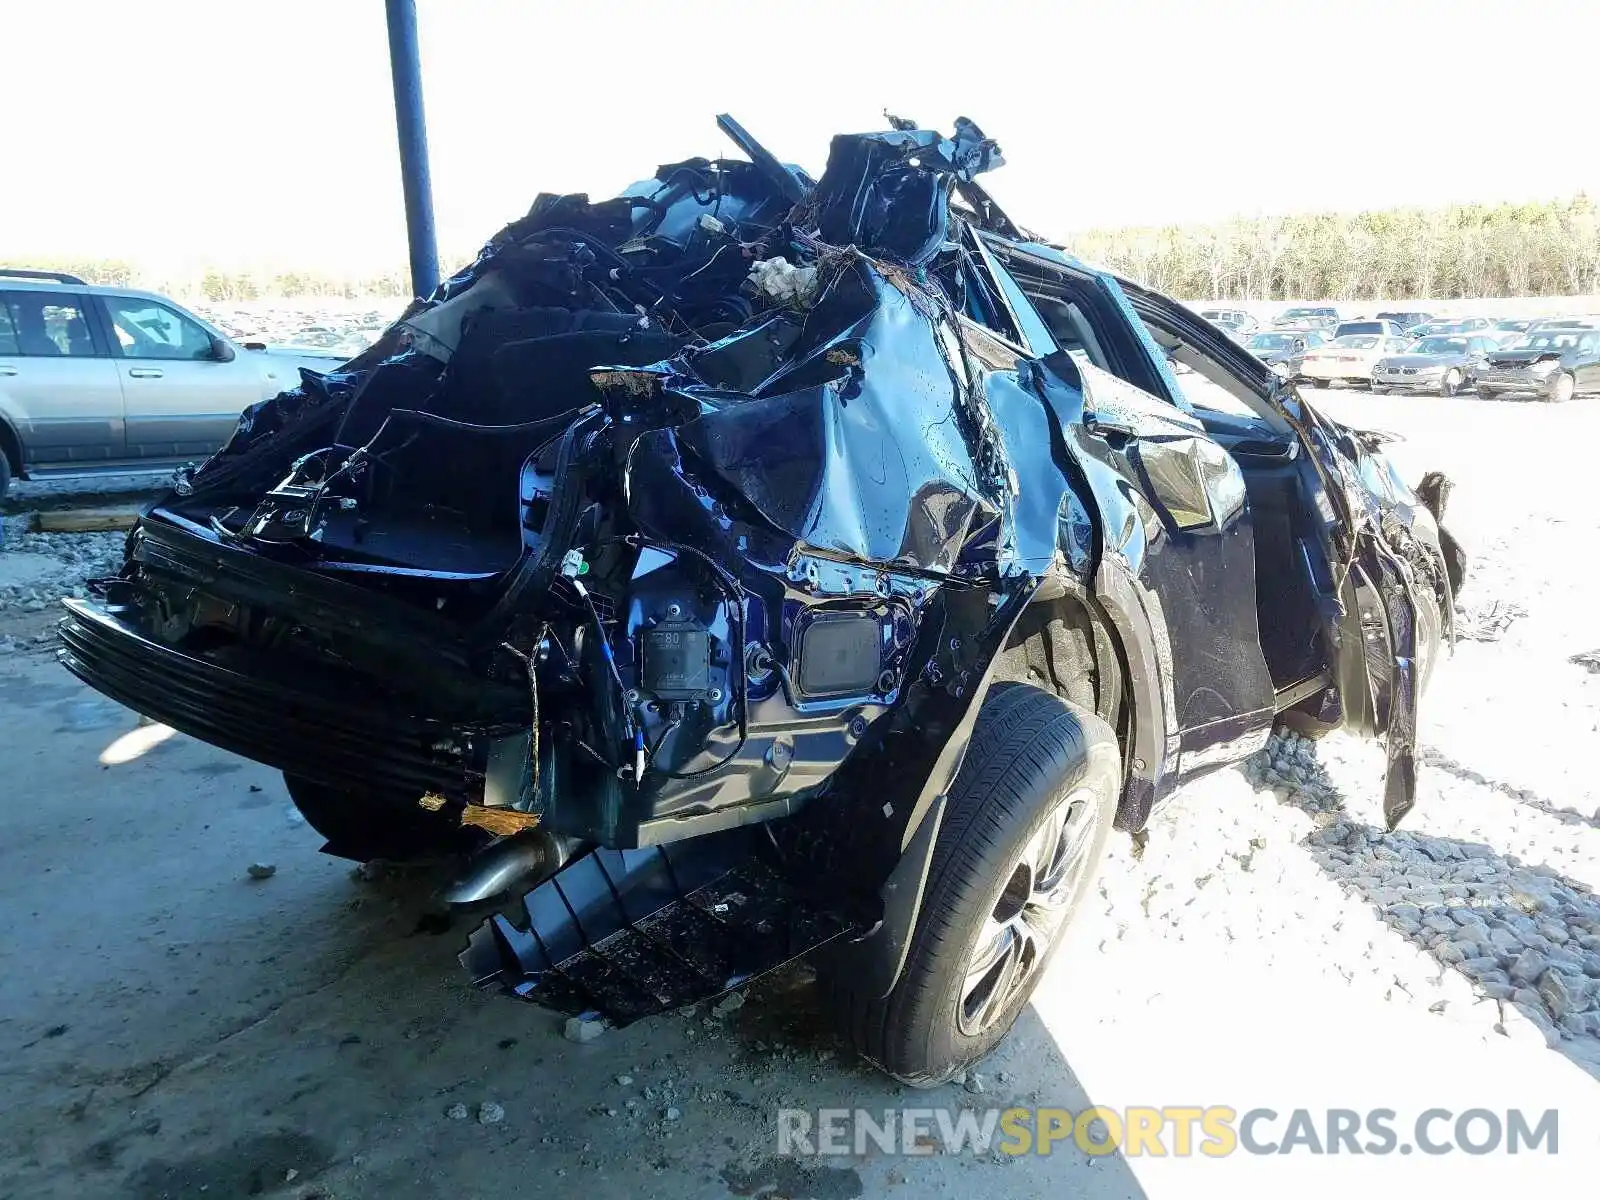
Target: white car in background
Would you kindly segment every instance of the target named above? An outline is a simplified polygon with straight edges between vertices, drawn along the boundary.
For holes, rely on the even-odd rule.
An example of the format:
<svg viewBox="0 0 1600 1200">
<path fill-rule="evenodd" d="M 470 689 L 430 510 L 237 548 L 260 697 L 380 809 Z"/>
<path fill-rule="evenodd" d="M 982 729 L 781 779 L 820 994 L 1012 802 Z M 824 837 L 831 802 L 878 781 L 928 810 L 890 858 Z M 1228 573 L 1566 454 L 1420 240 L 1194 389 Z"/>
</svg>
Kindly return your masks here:
<svg viewBox="0 0 1600 1200">
<path fill-rule="evenodd" d="M 1331 343 L 1306 350 L 1298 373 L 1318 387 L 1344 382 L 1370 384 L 1376 364 L 1386 355 L 1402 353 L 1412 342 L 1405 337 L 1375 333 L 1351 333 L 1336 337 Z"/>
<path fill-rule="evenodd" d="M 270 349 L 259 342 L 238 343 L 168 298 L 138 290 L 90 285 L 72 275 L 0 268 L 0 495 L 14 478 L 161 471 L 209 456 L 229 438 L 243 409 L 301 384 L 300 367 L 326 373 L 344 361 L 344 355 Z"/>
</svg>

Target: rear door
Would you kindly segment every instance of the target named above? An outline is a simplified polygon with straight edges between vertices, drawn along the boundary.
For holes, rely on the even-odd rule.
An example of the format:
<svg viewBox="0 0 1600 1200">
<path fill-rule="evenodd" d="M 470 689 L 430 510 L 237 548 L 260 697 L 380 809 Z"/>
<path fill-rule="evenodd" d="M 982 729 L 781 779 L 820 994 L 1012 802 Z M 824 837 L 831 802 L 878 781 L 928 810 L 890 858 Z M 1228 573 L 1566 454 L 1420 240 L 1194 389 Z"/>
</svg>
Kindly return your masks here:
<svg viewBox="0 0 1600 1200">
<path fill-rule="evenodd" d="M 1383 806 L 1391 828 L 1414 804 L 1416 712 L 1420 689 L 1419 650 L 1439 642 L 1438 623 L 1447 619 L 1431 596 L 1419 592 L 1418 577 L 1383 525 L 1422 501 L 1396 492 L 1404 487 L 1374 453 L 1384 436 L 1361 434 L 1328 420 L 1284 381 L 1275 384 L 1167 298 L 1128 285 L 1140 314 L 1150 313 L 1244 380 L 1254 379 L 1252 406 L 1295 434 L 1301 448 L 1302 484 L 1308 512 L 1316 515 L 1318 560 L 1305 562 L 1318 591 L 1332 692 L 1324 691 L 1315 717 L 1358 733 L 1385 737 L 1387 765 Z"/>
<path fill-rule="evenodd" d="M 38 466 L 101 462 L 125 457 L 123 401 L 116 368 L 90 315 L 89 298 L 83 292 L 49 289 L 0 290 L 0 412 L 19 436 L 26 465 Z"/>
<path fill-rule="evenodd" d="M 102 303 L 107 337 L 111 342 L 125 402 L 128 453 L 133 457 L 176 458 L 209 455 L 229 437 L 243 408 L 261 399 L 261 384 L 256 372 L 240 358 L 218 359 L 212 334 L 190 316 L 149 296 L 100 294 L 95 298 Z"/>
<path fill-rule="evenodd" d="M 1273 687 L 1260 646 L 1255 604 L 1255 553 L 1242 473 L 1225 449 L 1209 436 L 1121 293 L 1109 278 L 1012 252 L 1000 244 L 993 247 L 1002 260 L 990 264 L 1014 310 L 1030 309 L 1030 320 L 1021 320 L 1035 355 L 1069 357 L 1082 380 L 1083 408 L 1076 418 L 1058 411 L 1068 443 L 1102 505 L 1103 555 L 1117 557 L 1133 576 L 1152 624 L 1167 641 L 1180 776 L 1240 757 L 1262 744 L 1273 715 Z M 1212 326 L 1189 315 L 1219 342 L 1235 345 Z"/>
</svg>

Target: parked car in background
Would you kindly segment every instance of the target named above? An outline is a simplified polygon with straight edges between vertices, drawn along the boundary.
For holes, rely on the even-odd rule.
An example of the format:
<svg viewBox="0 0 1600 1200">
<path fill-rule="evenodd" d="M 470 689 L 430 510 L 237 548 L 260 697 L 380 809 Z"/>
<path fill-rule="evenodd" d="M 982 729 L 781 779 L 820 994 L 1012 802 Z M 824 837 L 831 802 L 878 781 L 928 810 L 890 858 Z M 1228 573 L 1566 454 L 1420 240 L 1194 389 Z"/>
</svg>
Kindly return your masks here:
<svg viewBox="0 0 1600 1200">
<path fill-rule="evenodd" d="M 1514 318 L 1500 320 L 1495 322 L 1490 332 L 1495 335 L 1512 335 L 1523 336 L 1540 323 L 1537 319 L 1522 319 Z M 1502 340 L 1503 345 L 1510 344 Z"/>
<path fill-rule="evenodd" d="M 1336 308 L 1329 306 L 1292 307 L 1279 314 L 1272 326 L 1277 329 L 1327 332 L 1339 325 L 1340 317 Z"/>
<path fill-rule="evenodd" d="M 1561 329 L 1587 329 L 1600 328 L 1600 317 L 1586 316 L 1579 317 L 1567 317 L 1546 319 L 1535 322 L 1531 325 L 1528 332 L 1540 330 Z"/>
<path fill-rule="evenodd" d="M 1384 311 L 1376 314 L 1376 318 L 1394 321 L 1404 331 L 1408 331 L 1431 320 L 1433 314 L 1423 311 Z"/>
<path fill-rule="evenodd" d="M 1297 374 L 1307 350 L 1323 346 L 1329 340 L 1318 330 L 1273 329 L 1254 333 L 1244 343 L 1246 349 L 1280 376 L 1287 378 Z"/>
<path fill-rule="evenodd" d="M 1398 355 L 1385 356 L 1375 367 L 1372 376 L 1373 391 L 1391 390 L 1435 393 L 1445 396 L 1455 395 L 1463 386 L 1473 381 L 1487 356 L 1498 349 L 1493 340 L 1481 334 L 1473 335 L 1431 335 L 1418 339 Z"/>
<path fill-rule="evenodd" d="M 1404 338 L 1406 328 L 1393 321 L 1383 318 L 1350 320 L 1342 322 L 1334 329 L 1332 336 L 1336 340 L 1347 335 L 1362 334 L 1373 334 L 1383 337 Z"/>
<path fill-rule="evenodd" d="M 237 343 L 170 299 L 144 291 L 91 285 L 67 274 L 0 269 L 0 495 L 15 477 L 161 471 L 209 456 L 228 439 L 244 409 L 301 384 L 300 367 L 326 373 L 343 361 L 338 356 L 273 350 L 260 343 Z"/>
<path fill-rule="evenodd" d="M 1241 335 L 1254 332 L 1260 324 L 1251 314 L 1243 310 L 1227 308 L 1213 308 L 1200 311 L 1200 316 L 1232 334 Z"/>
<path fill-rule="evenodd" d="M 1418 338 L 1445 335 L 1477 334 L 1489 330 L 1493 324 L 1487 317 L 1463 317 L 1436 318 L 1405 331 L 1411 336 Z"/>
<path fill-rule="evenodd" d="M 1403 353 L 1412 342 L 1403 337 L 1373 333 L 1355 333 L 1337 337 L 1327 344 L 1316 348 L 1308 348 L 1302 357 L 1297 374 L 1310 380 L 1315 386 L 1324 387 L 1333 382 L 1371 383 L 1376 363 L 1386 355 Z"/>
<path fill-rule="evenodd" d="M 1536 393 L 1558 403 L 1576 395 L 1600 392 L 1600 330 L 1550 328 L 1535 331 L 1513 348 L 1495 350 L 1476 374 L 1476 391 L 1481 398 L 1490 399 L 1509 393 Z"/>
</svg>

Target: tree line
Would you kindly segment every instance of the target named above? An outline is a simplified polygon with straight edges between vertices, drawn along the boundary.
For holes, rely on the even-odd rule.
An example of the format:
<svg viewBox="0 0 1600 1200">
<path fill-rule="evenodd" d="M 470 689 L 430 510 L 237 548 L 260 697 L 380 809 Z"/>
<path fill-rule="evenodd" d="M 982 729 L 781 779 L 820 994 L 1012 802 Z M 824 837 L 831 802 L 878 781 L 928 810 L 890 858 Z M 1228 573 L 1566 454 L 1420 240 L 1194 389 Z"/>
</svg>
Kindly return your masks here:
<svg viewBox="0 0 1600 1200">
<path fill-rule="evenodd" d="M 333 298 L 360 299 L 411 296 L 408 271 L 400 269 L 369 275 L 343 275 L 304 270 L 273 271 L 209 267 L 196 271 L 165 270 L 118 259 L 92 259 L 63 256 L 28 256 L 10 255 L 0 259 L 4 265 L 69 273 L 92 284 L 138 288 L 192 299 L 219 302 L 306 298 Z"/>
<path fill-rule="evenodd" d="M 1335 300 L 1570 295 L 1600 293 L 1600 214 L 1587 194 L 1564 200 L 1521 204 L 1459 204 L 1433 208 L 1397 208 L 1352 214 L 1331 212 L 1281 216 L 1240 217 L 1212 224 L 1096 229 L 1072 237 L 1067 244 L 1074 254 L 1169 294 L 1189 299 L 1322 299 Z"/>
<path fill-rule="evenodd" d="M 1587 194 L 1568 199 L 1524 204 L 1460 204 L 1434 208 L 1397 208 L 1367 212 L 1238 217 L 1217 223 L 1096 229 L 1069 238 L 1073 253 L 1168 294 L 1194 300 L 1383 299 L 1600 294 L 1600 214 Z M 410 296 L 409 274 L 400 267 L 375 275 L 345 275 L 307 270 L 226 270 L 216 266 L 188 273 L 163 272 L 120 260 L 57 259 L 0 259 L 7 264 L 71 272 L 94 283 L 139 287 L 217 302 L 283 298 L 389 298 Z M 471 255 L 457 255 L 446 268 L 470 261 Z"/>
</svg>

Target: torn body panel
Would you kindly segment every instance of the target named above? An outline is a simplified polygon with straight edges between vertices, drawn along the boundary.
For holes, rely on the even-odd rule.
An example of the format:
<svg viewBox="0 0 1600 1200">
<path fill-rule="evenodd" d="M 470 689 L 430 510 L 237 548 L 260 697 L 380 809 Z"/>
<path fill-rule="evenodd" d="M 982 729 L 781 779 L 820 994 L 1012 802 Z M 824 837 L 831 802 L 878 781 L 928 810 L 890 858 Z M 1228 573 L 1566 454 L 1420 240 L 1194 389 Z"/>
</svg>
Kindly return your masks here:
<svg viewBox="0 0 1600 1200">
<path fill-rule="evenodd" d="M 1437 518 L 1396 481 L 1376 445 L 1285 399 L 1252 359 L 1238 367 L 1246 389 L 1260 383 L 1258 418 L 1227 417 L 1190 404 L 1166 359 L 1165 329 L 1203 344 L 1174 306 L 1024 237 L 973 182 L 1000 154 L 969 121 L 950 137 L 911 128 L 836 138 L 816 184 L 722 119 L 750 162 L 686 159 L 606 201 L 546 195 L 360 358 L 246 414 L 231 442 L 144 516 L 121 576 L 63 622 L 63 663 L 133 708 L 319 785 L 472 817 L 465 824 L 514 837 L 532 827 L 576 852 L 525 856 L 561 872 L 527 893 L 527 929 L 496 920 L 480 930 L 464 958 L 476 976 L 562 1008 L 602 1007 L 620 1020 L 711 993 L 827 940 L 841 968 L 886 993 L 902 970 L 951 790 L 991 684 L 1000 677 L 1055 691 L 1114 730 L 1123 760 L 1119 825 L 1136 831 L 1179 782 L 1257 749 L 1288 696 L 1314 718 L 1389 737 L 1391 820 L 1409 805 L 1416 694 L 1448 621 L 1452 580 L 1436 559 Z M 662 948 L 694 929 L 723 940 L 706 961 Z M 382 766 L 364 773 L 363 736 L 386 749 Z"/>
</svg>

